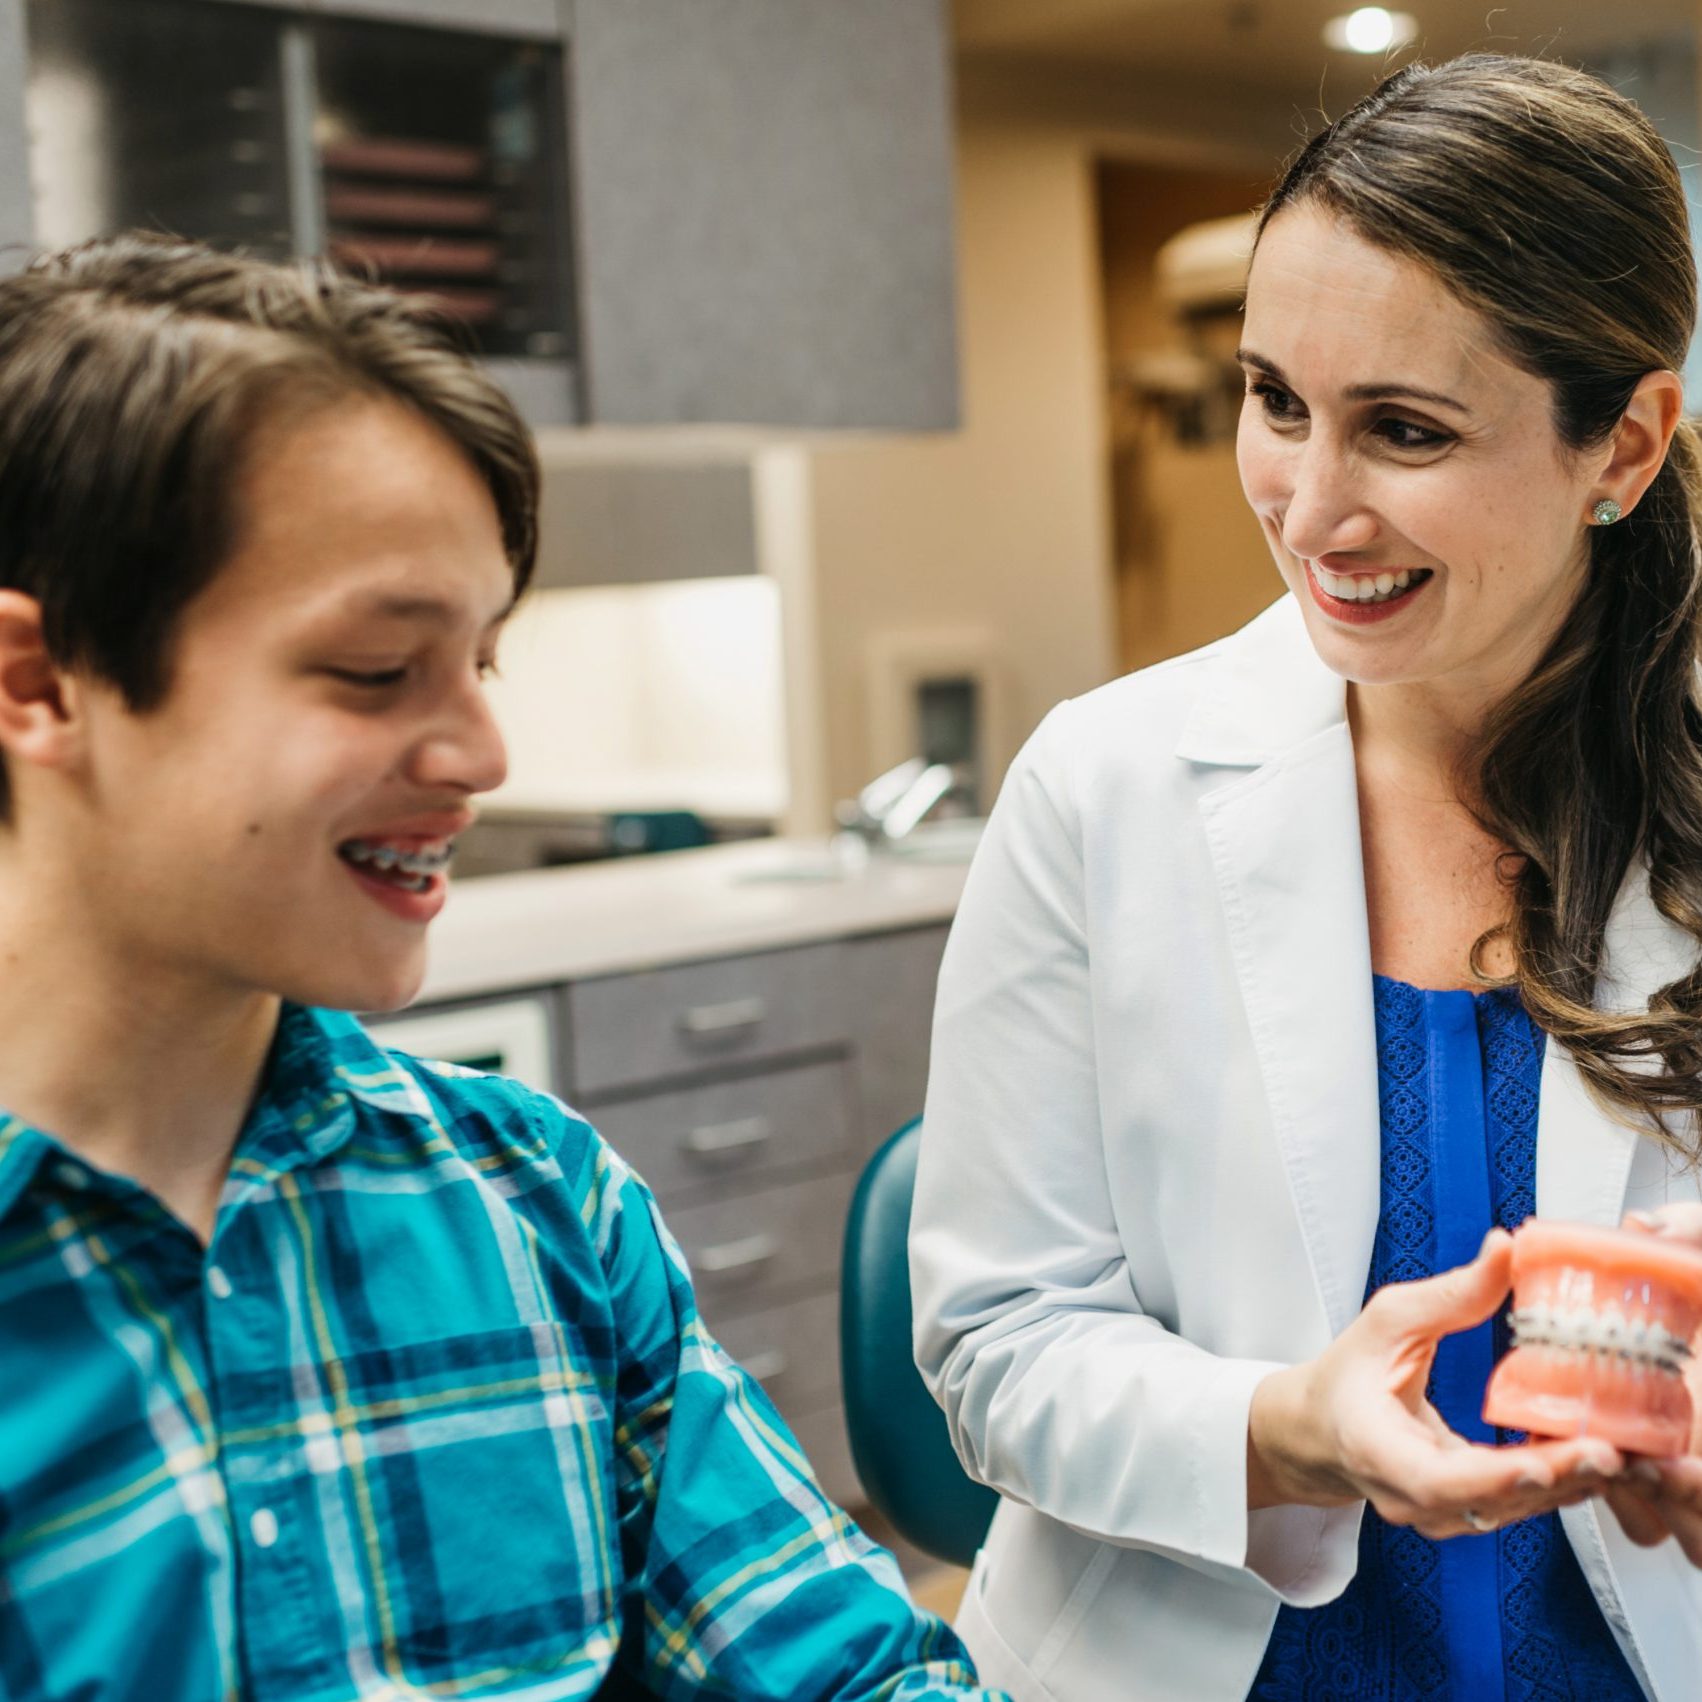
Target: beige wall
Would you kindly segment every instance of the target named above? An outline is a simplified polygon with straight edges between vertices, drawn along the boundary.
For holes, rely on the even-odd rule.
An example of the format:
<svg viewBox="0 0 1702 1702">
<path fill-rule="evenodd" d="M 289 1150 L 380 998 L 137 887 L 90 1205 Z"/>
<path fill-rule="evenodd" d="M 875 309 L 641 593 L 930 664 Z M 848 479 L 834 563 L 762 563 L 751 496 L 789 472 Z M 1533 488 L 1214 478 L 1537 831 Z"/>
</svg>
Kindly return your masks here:
<svg viewBox="0 0 1702 1702">
<path fill-rule="evenodd" d="M 719 709 L 700 723 L 603 705 L 595 716 L 568 702 L 554 623 L 576 624 L 567 607 L 536 611 L 537 644 L 516 643 L 499 696 L 516 741 L 515 793 L 570 802 L 628 771 L 685 797 L 681 749 L 719 786 L 734 765 L 705 754 L 705 743 L 729 759 L 749 743 L 728 718 L 755 683 L 786 698 L 782 819 L 793 832 L 825 831 L 834 799 L 848 796 L 913 743 L 882 683 L 918 660 L 986 664 L 994 687 L 988 781 L 995 786 L 1016 747 L 1053 703 L 1106 680 L 1121 667 L 1112 544 L 1106 310 L 1095 168 L 1107 156 L 1227 173 L 1251 184 L 1293 143 L 1287 115 L 1226 98 L 1216 108 L 1118 75 L 993 64 L 970 65 L 960 85 L 958 137 L 959 307 L 964 417 L 961 431 L 929 437 L 789 440 L 753 433 L 742 440 L 756 462 L 762 562 L 779 583 L 785 681 L 739 649 L 714 657 Z M 650 631 L 620 597 L 587 592 L 581 610 L 609 617 L 576 625 L 585 676 L 654 670 Z M 644 687 L 684 704 L 698 682 L 689 647 Z M 640 730 L 665 727 L 673 736 L 634 752 Z M 740 672 L 740 691 L 726 692 L 728 667 Z M 698 652 L 715 647 L 700 622 Z M 655 433 L 625 445 L 636 456 Z"/>
<path fill-rule="evenodd" d="M 1053 703 L 1100 683 L 1119 669 L 1112 552 L 1104 300 L 1094 179 L 1095 161 L 1109 154 L 1219 167 L 1253 183 L 1293 142 L 1285 114 L 1181 104 L 1118 79 L 990 64 L 968 66 L 960 90 L 958 142 L 959 288 L 964 417 L 962 431 L 947 436 L 813 445 L 809 454 L 813 582 L 826 797 L 848 796 L 894 753 L 879 699 L 883 655 L 910 636 L 925 649 L 932 633 L 945 653 L 991 649 L 999 679 L 991 779 L 996 782 L 1015 747 Z"/>
<path fill-rule="evenodd" d="M 818 448 L 811 458 L 815 568 L 831 793 L 846 796 L 890 753 L 874 751 L 870 723 L 881 711 L 869 698 L 882 645 L 935 633 L 947 650 L 957 635 L 990 647 L 1004 682 L 1011 739 L 1020 740 L 1052 703 L 1106 679 L 1114 666 L 1096 272 L 1090 178 L 1079 147 L 1067 141 L 968 126 L 959 145 L 960 303 L 964 425 L 956 435 Z"/>
</svg>

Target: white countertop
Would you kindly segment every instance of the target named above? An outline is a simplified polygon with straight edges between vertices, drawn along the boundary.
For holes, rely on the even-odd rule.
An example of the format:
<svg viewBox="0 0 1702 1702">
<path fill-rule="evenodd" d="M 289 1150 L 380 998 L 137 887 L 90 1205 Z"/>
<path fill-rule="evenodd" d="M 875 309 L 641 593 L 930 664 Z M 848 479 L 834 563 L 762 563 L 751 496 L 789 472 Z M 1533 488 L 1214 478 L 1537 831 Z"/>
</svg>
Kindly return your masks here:
<svg viewBox="0 0 1702 1702">
<path fill-rule="evenodd" d="M 420 1003 L 943 922 L 954 914 L 967 871 L 967 861 L 927 861 L 891 854 L 875 856 L 861 873 L 838 879 L 797 878 L 833 866 L 825 841 L 762 839 L 706 848 L 451 883 L 449 903 L 431 929 L 430 966 Z"/>
</svg>

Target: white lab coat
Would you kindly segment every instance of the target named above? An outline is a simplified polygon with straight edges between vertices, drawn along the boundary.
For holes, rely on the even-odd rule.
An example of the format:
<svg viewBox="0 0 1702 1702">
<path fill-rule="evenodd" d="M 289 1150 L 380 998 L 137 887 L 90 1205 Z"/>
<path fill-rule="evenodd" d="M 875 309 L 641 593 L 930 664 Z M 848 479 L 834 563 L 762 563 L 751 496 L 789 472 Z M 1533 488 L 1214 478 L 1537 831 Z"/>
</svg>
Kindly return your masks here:
<svg viewBox="0 0 1702 1702">
<path fill-rule="evenodd" d="M 1379 1106 L 1371 974 L 1353 757 L 1342 682 L 1319 662 L 1289 597 L 1234 636 L 1059 706 L 1014 763 L 972 870 L 941 973 L 912 1241 L 917 1354 L 966 1464 L 1005 1497 L 972 1577 L 958 1625 L 987 1679 L 1025 1702 L 1241 1702 L 1256 1673 L 1280 1602 L 1315 1605 L 1336 1597 L 1354 1574 L 1361 1507 L 1245 1509 L 1246 1418 L 1253 1387 L 1271 1367 L 1315 1356 L 1361 1309 L 1379 1204 Z M 1563 1513 L 1564 1527 L 1605 1614 L 1651 1697 L 1678 1702 L 1702 1697 L 1702 1579 L 1673 1544 L 1641 1551 L 1589 1503 Z M 1661 1148 L 1604 1117 L 1561 1047 L 1549 1045 L 1542 1075 L 1535 1194 L 1540 1215 L 1612 1226 L 1626 1210 L 1699 1194 Z M 1645 999 L 1693 959 L 1691 944 L 1653 911 L 1640 866 L 1626 883 L 1611 927 L 1603 1003 Z"/>
</svg>

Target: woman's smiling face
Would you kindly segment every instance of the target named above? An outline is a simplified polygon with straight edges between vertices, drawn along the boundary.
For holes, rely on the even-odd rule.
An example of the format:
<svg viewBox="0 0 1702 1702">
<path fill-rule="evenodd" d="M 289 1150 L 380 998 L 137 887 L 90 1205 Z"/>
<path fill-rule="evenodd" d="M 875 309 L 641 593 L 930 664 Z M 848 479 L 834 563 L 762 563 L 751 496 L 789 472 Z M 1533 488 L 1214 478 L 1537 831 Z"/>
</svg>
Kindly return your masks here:
<svg viewBox="0 0 1702 1702">
<path fill-rule="evenodd" d="M 1486 321 L 1425 266 L 1365 241 L 1343 220 L 1312 204 L 1286 208 L 1265 228 L 1250 271 L 1241 357 L 1249 385 L 1237 439 L 1242 484 L 1286 583 L 1299 600 L 1314 646 L 1332 671 L 1361 684 L 1422 684 L 1493 700 L 1533 667 L 1579 593 L 1588 559 L 1587 519 L 1595 485 L 1612 450 L 1569 455 L 1554 424 L 1552 387 L 1501 353 Z"/>
</svg>

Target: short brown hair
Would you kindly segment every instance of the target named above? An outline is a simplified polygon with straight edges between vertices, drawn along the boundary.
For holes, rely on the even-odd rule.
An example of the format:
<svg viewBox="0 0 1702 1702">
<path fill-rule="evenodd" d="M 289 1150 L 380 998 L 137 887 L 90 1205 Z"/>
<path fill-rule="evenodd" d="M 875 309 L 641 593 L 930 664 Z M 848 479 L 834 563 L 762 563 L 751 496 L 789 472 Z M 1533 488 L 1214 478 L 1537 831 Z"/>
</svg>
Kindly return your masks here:
<svg viewBox="0 0 1702 1702">
<path fill-rule="evenodd" d="M 133 710 L 155 707 L 169 688 L 171 639 L 184 607 L 210 582 L 236 541 L 235 497 L 244 458 L 258 426 L 351 396 L 392 399 L 417 411 L 460 447 L 491 491 L 518 595 L 534 568 L 538 470 L 529 430 L 508 398 L 465 352 L 430 306 L 340 274 L 324 263 L 275 264 L 146 233 L 132 233 L 37 257 L 24 271 L 0 281 L 0 587 L 21 590 L 40 602 L 49 654 L 116 687 Z M 0 819 L 10 802 L 0 769 Z"/>
</svg>

